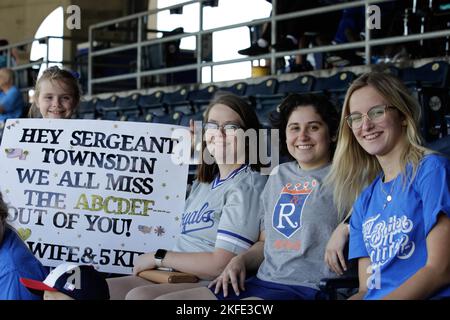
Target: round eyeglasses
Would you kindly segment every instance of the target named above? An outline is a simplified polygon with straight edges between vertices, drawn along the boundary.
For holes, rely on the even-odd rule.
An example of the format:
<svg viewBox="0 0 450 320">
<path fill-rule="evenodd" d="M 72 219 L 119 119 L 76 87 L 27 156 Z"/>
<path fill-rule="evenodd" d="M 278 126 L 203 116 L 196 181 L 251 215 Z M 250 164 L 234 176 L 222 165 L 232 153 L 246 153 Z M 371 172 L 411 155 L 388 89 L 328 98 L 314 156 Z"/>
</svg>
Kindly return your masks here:
<svg viewBox="0 0 450 320">
<path fill-rule="evenodd" d="M 354 130 L 362 127 L 364 120 L 365 115 L 370 121 L 377 123 L 383 120 L 387 110 L 392 108 L 393 109 L 397 109 L 393 106 L 387 105 L 378 105 L 380 106 L 375 106 L 369 109 L 369 111 L 365 114 L 359 112 L 355 112 L 350 114 L 345 118 L 349 127 Z"/>
<path fill-rule="evenodd" d="M 237 124 L 232 123 L 228 123 L 223 125 L 220 125 L 216 123 L 212 122 L 206 122 L 203 127 L 205 131 L 214 132 L 222 129 L 225 134 L 233 134 L 239 129 L 241 129 L 241 126 Z"/>
</svg>

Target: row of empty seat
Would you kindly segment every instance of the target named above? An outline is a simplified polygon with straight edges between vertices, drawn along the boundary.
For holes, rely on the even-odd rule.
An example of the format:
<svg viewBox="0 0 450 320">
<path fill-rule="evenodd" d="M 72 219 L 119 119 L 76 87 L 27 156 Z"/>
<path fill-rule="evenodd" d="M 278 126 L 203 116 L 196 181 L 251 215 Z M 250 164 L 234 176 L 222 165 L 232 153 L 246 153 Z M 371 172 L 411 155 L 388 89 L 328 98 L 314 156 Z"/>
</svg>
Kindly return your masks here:
<svg viewBox="0 0 450 320">
<path fill-rule="evenodd" d="M 78 118 L 89 119 L 96 119 L 141 121 L 187 125 L 189 119 L 201 120 L 208 104 L 217 92 L 230 92 L 245 98 L 256 108 L 263 124 L 267 125 L 267 114 L 274 110 L 281 100 L 290 93 L 321 92 L 344 94 L 349 84 L 355 78 L 355 74 L 348 72 L 340 72 L 335 75 L 327 78 L 319 78 L 309 75 L 301 76 L 289 81 L 279 81 L 274 78 L 267 79 L 259 83 L 251 84 L 240 82 L 228 87 L 219 87 L 212 85 L 202 89 L 196 89 L 182 88 L 175 92 L 167 93 L 163 91 L 157 91 L 149 95 L 132 94 L 126 97 L 112 96 L 106 99 L 94 99 L 82 102 L 78 112 Z"/>
<path fill-rule="evenodd" d="M 230 92 L 245 98 L 254 106 L 263 125 L 269 126 L 269 115 L 273 112 L 284 97 L 291 93 L 304 93 L 308 92 L 321 93 L 328 95 L 338 108 L 341 109 L 347 88 L 357 75 L 348 71 L 343 71 L 329 77 L 315 77 L 311 75 L 301 75 L 289 81 L 279 81 L 275 78 L 270 78 L 255 84 L 240 82 L 228 87 L 219 87 L 212 85 L 202 89 L 182 88 L 174 92 L 157 91 L 148 95 L 133 94 L 125 97 L 118 97 L 114 95 L 106 99 L 95 98 L 91 100 L 82 102 L 77 114 L 77 118 L 88 119 L 99 119 L 129 121 L 136 121 L 184 125 L 188 125 L 189 119 L 202 120 L 204 111 L 212 98 L 219 92 Z M 389 67 L 385 71 L 396 75 L 404 82 L 419 101 L 422 107 L 422 131 L 427 141 L 432 141 L 447 134 L 446 114 L 448 114 L 449 86 L 449 64 L 444 61 L 436 61 L 424 65 L 418 68 L 403 68 Z"/>
<path fill-rule="evenodd" d="M 282 99 L 290 93 L 304 93 L 308 92 L 323 93 L 329 96 L 333 101 L 339 110 L 342 106 L 344 97 L 349 84 L 358 76 L 348 71 L 343 71 L 329 77 L 315 77 L 311 75 L 301 75 L 289 81 L 279 81 L 275 78 L 270 78 L 258 83 L 250 84 L 239 82 L 227 87 L 219 87 L 212 85 L 199 89 L 186 87 L 173 92 L 156 91 L 149 95 L 135 93 L 125 97 L 112 96 L 106 99 L 93 98 L 82 102 L 75 116 L 80 119 L 98 119 L 172 124 L 188 126 L 190 119 L 197 120 L 202 120 L 206 107 L 214 96 L 220 92 L 230 92 L 245 98 L 253 105 L 262 124 L 268 127 L 270 114 L 275 111 Z M 418 68 L 402 68 L 390 67 L 385 71 L 395 74 L 405 83 L 421 104 L 422 112 L 421 128 L 425 139 L 429 142 L 447 135 L 447 121 L 449 98 L 449 64 L 444 61 L 436 61 L 424 65 Z M 2 124 L 0 124 L 0 137 L 2 129 Z"/>
</svg>

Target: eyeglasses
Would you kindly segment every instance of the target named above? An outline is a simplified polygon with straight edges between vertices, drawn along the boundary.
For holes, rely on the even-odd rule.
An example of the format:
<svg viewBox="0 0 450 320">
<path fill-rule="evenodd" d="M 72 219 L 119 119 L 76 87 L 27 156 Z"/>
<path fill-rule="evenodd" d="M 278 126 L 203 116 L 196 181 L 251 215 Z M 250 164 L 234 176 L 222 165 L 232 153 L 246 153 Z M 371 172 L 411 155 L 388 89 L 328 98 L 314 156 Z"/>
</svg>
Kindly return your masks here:
<svg viewBox="0 0 450 320">
<path fill-rule="evenodd" d="M 387 110 L 388 109 L 392 108 L 393 109 L 397 109 L 393 106 L 385 105 L 378 105 L 380 106 L 375 106 L 370 109 L 367 113 L 368 114 L 363 114 L 359 112 L 356 112 L 349 115 L 346 118 L 347 123 L 351 129 L 355 130 L 361 128 L 363 124 L 364 118 L 366 116 L 367 116 L 369 120 L 375 123 L 379 122 L 383 120 Z"/>
<path fill-rule="evenodd" d="M 235 134 L 235 133 L 238 129 L 242 128 L 240 125 L 232 123 L 228 123 L 223 125 L 218 125 L 217 123 L 211 122 L 206 122 L 204 125 L 204 130 L 207 131 L 211 132 L 216 131 L 221 129 L 227 134 Z"/>
</svg>

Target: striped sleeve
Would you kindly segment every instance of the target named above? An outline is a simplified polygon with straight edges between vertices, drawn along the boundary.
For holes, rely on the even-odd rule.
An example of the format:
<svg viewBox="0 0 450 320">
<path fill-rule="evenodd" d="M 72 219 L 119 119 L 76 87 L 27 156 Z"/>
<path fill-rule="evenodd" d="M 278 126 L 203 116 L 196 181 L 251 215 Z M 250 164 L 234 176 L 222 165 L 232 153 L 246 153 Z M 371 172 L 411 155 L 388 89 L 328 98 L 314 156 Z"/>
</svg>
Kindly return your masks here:
<svg viewBox="0 0 450 320">
<path fill-rule="evenodd" d="M 263 180 L 255 182 L 254 179 L 245 179 L 253 182 L 251 183 L 241 181 L 228 191 L 219 224 L 215 247 L 224 249 L 233 253 L 238 254 L 248 249 L 258 240 L 260 231 L 260 222 L 262 215 L 262 209 L 260 205 L 259 196 L 264 185 Z"/>
</svg>

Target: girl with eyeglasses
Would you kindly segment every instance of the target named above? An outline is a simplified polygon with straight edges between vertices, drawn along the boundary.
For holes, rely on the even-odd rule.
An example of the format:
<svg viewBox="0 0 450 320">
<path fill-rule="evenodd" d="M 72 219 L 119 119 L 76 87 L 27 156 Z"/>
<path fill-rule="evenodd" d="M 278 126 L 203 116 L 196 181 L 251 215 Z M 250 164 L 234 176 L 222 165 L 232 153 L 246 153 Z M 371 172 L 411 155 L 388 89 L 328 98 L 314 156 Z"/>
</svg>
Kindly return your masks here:
<svg viewBox="0 0 450 320">
<path fill-rule="evenodd" d="M 329 172 L 335 144 L 339 119 L 335 108 L 325 97 L 311 94 L 291 94 L 280 104 L 278 115 L 272 119 L 273 124 L 279 131 L 283 152 L 293 160 L 279 165 L 270 176 L 261 197 L 264 220 L 261 230 L 259 241 L 248 250 L 232 258 L 221 275 L 210 284 L 210 291 L 206 288 L 198 288 L 165 295 L 157 299 L 235 299 L 256 298 L 274 300 L 312 300 L 326 298 L 318 288 L 321 278 L 334 276 L 323 260 L 326 243 L 338 222 L 337 210 L 333 202 L 332 189 L 323 183 L 324 179 Z M 256 276 L 246 277 L 256 271 Z"/>
<path fill-rule="evenodd" d="M 419 105 L 400 81 L 390 74 L 372 72 L 363 75 L 353 82 L 347 92 L 342 113 L 338 143 L 330 175 L 334 188 L 334 198 L 341 217 L 351 211 L 350 228 L 349 259 L 358 259 L 359 291 L 351 299 L 421 299 L 450 297 L 450 252 L 447 247 L 450 242 L 450 165 L 449 160 L 423 147 L 419 127 Z M 340 264 L 336 255 L 329 260 L 330 265 Z M 342 225 L 343 230 L 349 226 Z"/>
<path fill-rule="evenodd" d="M 181 219 L 181 232 L 178 237 L 174 248 L 170 251 L 163 249 L 139 256 L 135 261 L 133 270 L 134 276 L 108 279 L 111 299 L 153 299 L 158 296 L 169 292 L 207 285 L 205 281 L 217 277 L 232 257 L 248 249 L 258 240 L 261 215 L 259 196 L 266 182 L 266 177 L 259 174 L 260 162 L 250 163 L 249 159 L 250 143 L 258 145 L 258 141 L 244 142 L 239 133 L 255 130 L 257 139 L 261 127 L 253 108 L 246 102 L 237 96 L 225 94 L 211 102 L 205 113 L 205 120 L 203 134 L 203 159 L 197 170 L 197 175 L 185 204 L 185 209 Z M 169 268 L 197 276 L 201 281 L 197 283 L 162 284 L 158 285 L 138 277 L 141 271 L 160 268 Z"/>
</svg>

